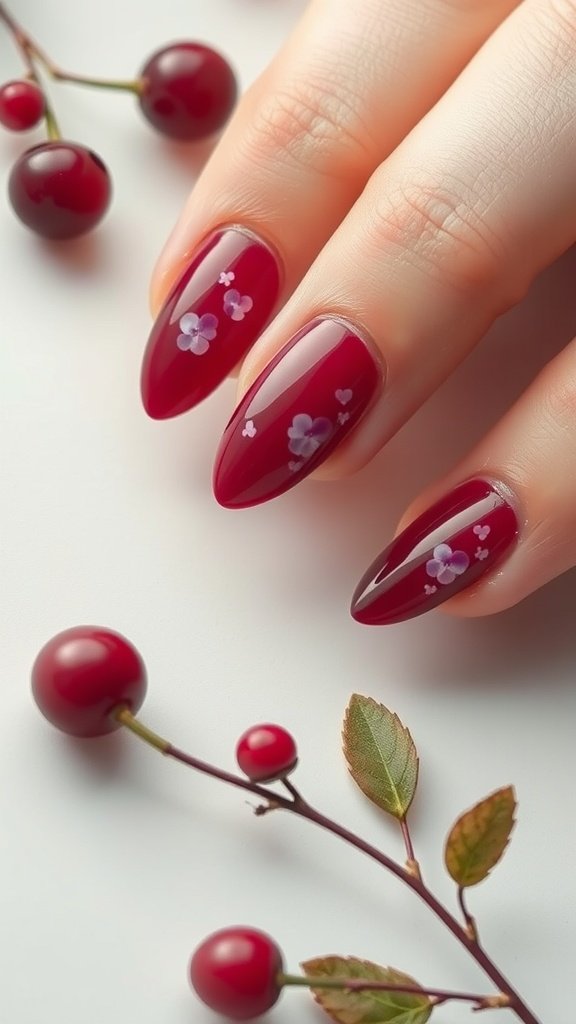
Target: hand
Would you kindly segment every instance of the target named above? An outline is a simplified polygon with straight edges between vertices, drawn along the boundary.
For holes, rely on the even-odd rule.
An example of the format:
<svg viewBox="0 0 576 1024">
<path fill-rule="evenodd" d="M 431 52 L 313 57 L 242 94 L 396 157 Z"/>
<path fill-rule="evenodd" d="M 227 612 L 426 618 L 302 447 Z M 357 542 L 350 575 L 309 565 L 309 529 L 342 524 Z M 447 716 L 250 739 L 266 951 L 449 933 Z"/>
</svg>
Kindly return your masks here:
<svg viewBox="0 0 576 1024">
<path fill-rule="evenodd" d="M 340 476 L 357 470 L 378 451 L 476 345 L 497 316 L 522 300 L 534 278 L 576 240 L 576 3 L 571 0 L 314 0 L 276 59 L 248 91 L 195 188 L 157 266 L 152 283 L 152 305 L 158 316 L 143 365 L 143 397 L 148 412 L 157 419 L 178 414 L 198 403 L 246 355 L 239 377 L 240 402 L 225 432 L 215 466 L 215 494 L 228 508 L 254 505 L 284 492 L 323 463 L 323 475 Z M 576 562 L 576 339 L 549 363 L 501 420 L 443 481 L 438 482 L 406 513 L 402 530 L 361 581 L 353 600 L 353 616 L 366 623 L 390 623 L 416 615 L 452 598 L 448 609 L 462 615 L 483 615 L 508 607 Z"/>
</svg>

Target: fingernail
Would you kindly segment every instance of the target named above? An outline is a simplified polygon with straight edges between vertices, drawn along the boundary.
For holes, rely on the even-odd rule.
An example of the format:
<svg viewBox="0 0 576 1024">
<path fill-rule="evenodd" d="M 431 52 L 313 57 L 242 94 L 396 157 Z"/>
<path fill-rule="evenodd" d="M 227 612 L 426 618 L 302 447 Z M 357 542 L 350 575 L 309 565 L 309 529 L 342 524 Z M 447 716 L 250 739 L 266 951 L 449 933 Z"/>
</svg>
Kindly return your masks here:
<svg viewBox="0 0 576 1024">
<path fill-rule="evenodd" d="M 505 554 L 517 538 L 519 530 L 517 518 L 512 506 L 505 496 L 506 490 L 503 486 L 496 487 L 483 479 L 475 479 L 462 484 L 423 513 L 399 535 L 368 569 L 355 591 L 350 614 L 359 622 L 371 625 L 391 624 L 417 616 L 435 607 L 472 584 L 491 569 Z"/>
<path fill-rule="evenodd" d="M 382 386 L 382 370 L 371 351 L 371 346 L 344 321 L 327 317 L 317 319 L 302 328 L 282 349 L 256 380 L 235 411 L 224 433 L 216 459 L 214 475 L 214 492 L 219 503 L 230 508 L 248 507 L 278 496 L 299 482 L 321 463 L 356 425 Z"/>
<path fill-rule="evenodd" d="M 246 228 L 232 227 L 215 231 L 201 245 L 172 291 L 157 318 L 149 338 L 142 367 L 141 390 L 144 407 L 151 418 L 160 419 L 172 417 L 191 409 L 214 390 L 248 351 L 268 321 L 279 297 L 281 282 L 279 258 L 264 241 Z"/>
</svg>

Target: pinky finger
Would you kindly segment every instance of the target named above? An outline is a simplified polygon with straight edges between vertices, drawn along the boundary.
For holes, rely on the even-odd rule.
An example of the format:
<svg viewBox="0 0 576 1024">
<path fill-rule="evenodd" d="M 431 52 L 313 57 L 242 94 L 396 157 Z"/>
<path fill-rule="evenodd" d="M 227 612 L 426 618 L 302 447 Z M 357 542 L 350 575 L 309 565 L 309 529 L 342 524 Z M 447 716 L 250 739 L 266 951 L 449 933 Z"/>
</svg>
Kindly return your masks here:
<svg viewBox="0 0 576 1024">
<path fill-rule="evenodd" d="M 367 571 L 355 590 L 351 612 L 356 621 L 371 625 L 390 624 L 414 617 L 448 601 L 447 611 L 463 616 L 485 616 L 508 608 L 576 564 L 576 338 L 562 353 L 549 363 L 515 405 L 450 475 L 417 499 L 400 524 L 400 531 Z"/>
</svg>

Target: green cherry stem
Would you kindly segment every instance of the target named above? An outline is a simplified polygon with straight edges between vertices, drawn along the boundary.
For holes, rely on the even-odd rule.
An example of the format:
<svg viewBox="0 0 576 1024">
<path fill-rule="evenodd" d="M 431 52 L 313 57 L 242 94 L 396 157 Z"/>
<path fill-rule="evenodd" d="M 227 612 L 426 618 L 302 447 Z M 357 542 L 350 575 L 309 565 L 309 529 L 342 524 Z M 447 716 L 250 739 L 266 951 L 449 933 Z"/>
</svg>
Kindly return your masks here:
<svg viewBox="0 0 576 1024">
<path fill-rule="evenodd" d="M 0 19 L 8 28 L 26 59 L 29 68 L 32 56 L 42 65 L 48 75 L 53 79 L 59 81 L 118 91 L 127 91 L 137 95 L 142 91 L 143 85 L 142 80 L 112 80 L 89 77 L 66 71 L 56 64 L 36 42 L 22 27 L 9 12 L 4 3 L 0 3 Z M 38 80 L 34 69 L 34 81 Z M 59 136 L 52 136 L 49 131 L 50 138 Z"/>
<path fill-rule="evenodd" d="M 281 973 L 277 979 L 280 986 L 296 986 L 307 987 L 314 990 L 328 989 L 350 992 L 358 992 L 381 991 L 402 994 L 410 994 L 429 997 L 431 1003 L 438 1005 L 451 1001 L 469 1002 L 474 1003 L 476 1009 L 500 1008 L 509 1007 L 510 1003 L 509 997 L 503 993 L 496 995 L 483 995 L 410 985 L 404 985 L 357 978 L 332 978 L 326 979 Z"/>
<path fill-rule="evenodd" d="M 287 810 L 309 821 L 338 837 L 372 859 L 400 879 L 417 894 L 465 948 L 494 984 L 500 994 L 508 999 L 507 1006 L 514 1011 L 522 1024 L 541 1024 L 480 944 L 437 898 L 419 877 L 371 844 L 317 810 L 304 799 L 290 780 L 283 778 L 282 783 L 289 793 L 289 798 L 249 780 L 225 771 L 184 752 L 150 730 L 134 717 L 125 705 L 112 710 L 111 715 L 123 726 L 166 756 L 171 757 L 202 773 L 252 793 L 264 800 L 265 804 L 256 809 L 256 814 L 261 815 L 277 809 Z"/>
<path fill-rule="evenodd" d="M 43 58 L 42 62 L 48 73 L 55 80 L 109 90 L 129 92 L 138 95 L 142 92 L 144 81 L 139 79 L 131 80 L 119 80 L 96 78 L 89 77 L 70 72 L 65 71 L 57 66 L 53 62 Z"/>
<path fill-rule="evenodd" d="M 33 41 L 15 20 L 6 8 L 4 4 L 0 2 L 0 22 L 4 23 L 20 52 L 27 69 L 27 77 L 36 84 L 43 94 L 45 107 L 44 116 L 48 140 L 55 141 L 61 138 L 61 134 L 55 114 L 38 75 L 34 59 L 35 57 L 40 63 L 44 63 L 43 57 Z"/>
</svg>

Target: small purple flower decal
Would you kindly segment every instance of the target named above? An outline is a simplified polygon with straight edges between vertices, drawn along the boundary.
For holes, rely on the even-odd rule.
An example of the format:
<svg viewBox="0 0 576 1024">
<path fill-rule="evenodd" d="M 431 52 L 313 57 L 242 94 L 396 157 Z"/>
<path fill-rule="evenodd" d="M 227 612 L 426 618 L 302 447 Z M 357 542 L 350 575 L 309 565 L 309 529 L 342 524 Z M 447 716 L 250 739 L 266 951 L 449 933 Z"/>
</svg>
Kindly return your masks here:
<svg viewBox="0 0 576 1024">
<path fill-rule="evenodd" d="M 473 533 L 477 536 L 480 541 L 484 541 L 488 536 L 490 532 L 490 526 L 486 525 L 478 525 L 473 526 Z"/>
<path fill-rule="evenodd" d="M 487 558 L 489 554 L 489 549 L 478 546 L 475 552 L 475 558 L 481 561 Z"/>
<path fill-rule="evenodd" d="M 314 419 L 307 414 L 298 414 L 293 417 L 292 425 L 287 430 L 289 439 L 288 448 L 294 454 L 305 459 L 309 459 L 328 438 L 332 431 L 332 422 L 325 417 L 318 417 Z"/>
<path fill-rule="evenodd" d="M 246 421 L 242 434 L 243 437 L 253 438 L 256 434 L 257 430 L 252 419 Z"/>
<path fill-rule="evenodd" d="M 290 460 L 288 464 L 288 467 L 291 472 L 296 472 L 301 469 L 303 465 L 303 461 L 294 461 Z"/>
<path fill-rule="evenodd" d="M 350 413 L 348 412 L 339 412 L 337 418 L 338 422 L 340 425 L 344 425 L 350 417 Z"/>
<path fill-rule="evenodd" d="M 437 592 L 437 588 L 435 585 L 425 584 L 424 589 L 426 596 L 430 596 Z"/>
<path fill-rule="evenodd" d="M 218 318 L 212 314 L 205 314 L 200 317 L 195 313 L 185 313 L 179 321 L 179 326 L 182 332 L 177 338 L 177 347 L 183 351 L 188 351 L 196 355 L 204 355 L 208 350 L 211 342 L 217 335 Z"/>
<path fill-rule="evenodd" d="M 235 280 L 235 273 L 232 271 L 228 272 L 221 272 L 219 276 L 218 283 L 227 287 Z"/>
<path fill-rule="evenodd" d="M 458 550 L 453 552 L 451 547 L 446 544 L 440 544 L 433 549 L 433 558 L 427 561 L 426 566 L 426 571 L 429 576 L 436 579 L 438 583 L 445 585 L 451 583 L 459 576 L 465 572 L 469 565 L 469 557 L 464 551 Z"/>
<path fill-rule="evenodd" d="M 235 289 L 229 289 L 224 293 L 223 300 L 223 305 L 224 311 L 233 321 L 240 321 L 244 319 L 245 314 L 251 310 L 253 306 L 253 301 L 251 297 L 247 295 L 241 296 L 239 291 Z"/>
<path fill-rule="evenodd" d="M 349 388 L 345 389 L 339 389 L 335 391 L 335 397 L 338 402 L 343 406 L 347 405 L 351 400 L 353 396 L 353 390 Z"/>
</svg>

